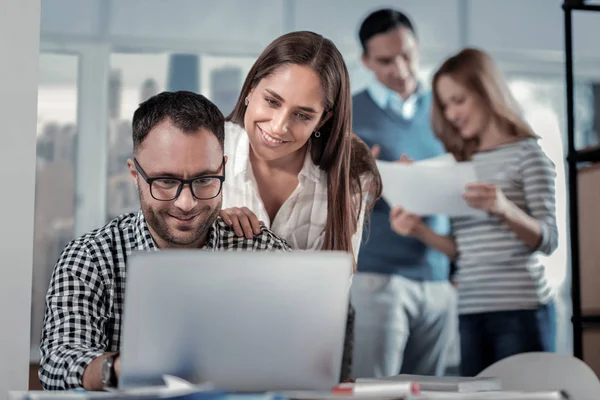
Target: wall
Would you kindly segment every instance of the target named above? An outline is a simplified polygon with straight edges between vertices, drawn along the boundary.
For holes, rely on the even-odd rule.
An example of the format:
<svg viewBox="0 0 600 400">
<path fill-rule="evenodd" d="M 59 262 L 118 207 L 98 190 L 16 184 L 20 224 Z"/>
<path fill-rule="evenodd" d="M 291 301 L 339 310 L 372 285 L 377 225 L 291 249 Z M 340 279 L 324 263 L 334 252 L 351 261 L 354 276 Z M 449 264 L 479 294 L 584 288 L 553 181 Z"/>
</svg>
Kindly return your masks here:
<svg viewBox="0 0 600 400">
<path fill-rule="evenodd" d="M 33 234 L 36 142 L 37 84 L 41 0 L 0 0 L 0 55 L 0 120 L 2 124 L 2 145 L 0 149 L 0 180 L 2 187 L 0 202 L 3 212 L 0 227 L 0 253 L 2 257 L 0 264 L 0 380 L 0 398 L 6 398 L 7 390 L 22 390 L 27 388 L 28 382 L 30 308 L 31 300 Z"/>
</svg>

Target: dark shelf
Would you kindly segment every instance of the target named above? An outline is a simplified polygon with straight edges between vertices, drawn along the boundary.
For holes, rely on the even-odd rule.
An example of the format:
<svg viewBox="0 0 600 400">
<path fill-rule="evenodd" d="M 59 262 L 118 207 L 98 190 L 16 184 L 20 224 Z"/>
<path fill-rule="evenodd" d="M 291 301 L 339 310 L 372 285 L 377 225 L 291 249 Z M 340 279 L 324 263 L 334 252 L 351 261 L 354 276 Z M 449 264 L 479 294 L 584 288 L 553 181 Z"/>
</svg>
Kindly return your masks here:
<svg viewBox="0 0 600 400">
<path fill-rule="evenodd" d="M 579 163 L 586 162 L 600 162 L 600 147 L 595 149 L 587 150 L 579 150 L 572 153 L 568 155 L 567 160 L 573 162 Z"/>
<path fill-rule="evenodd" d="M 570 256 L 571 262 L 571 281 L 573 344 L 573 353 L 576 358 L 583 359 L 583 329 L 600 329 L 600 316 L 594 312 L 587 315 L 582 312 L 581 301 L 581 289 L 579 239 L 578 179 L 578 164 L 596 162 L 600 161 L 600 148 L 594 148 L 578 150 L 575 147 L 575 122 L 573 47 L 573 36 L 572 17 L 573 11 L 600 11 L 600 4 L 585 4 L 586 0 L 564 0 L 562 7 L 564 16 L 565 71 L 567 124 L 567 141 L 568 153 L 567 158 L 568 166 L 569 214 L 569 225 L 571 248 Z"/>
<path fill-rule="evenodd" d="M 600 324 L 600 315 L 583 315 L 578 318 L 574 316 L 571 318 L 572 322 L 577 323 L 575 322 L 586 323 L 596 323 Z"/>
<path fill-rule="evenodd" d="M 563 4 L 563 9 L 573 10 L 590 11 L 600 11 L 600 4 L 593 4 L 595 5 L 590 4 L 586 5 L 586 4 L 581 5 L 575 4 Z"/>
<path fill-rule="evenodd" d="M 581 316 L 579 321 L 572 321 L 575 323 L 581 324 L 580 325 L 582 329 L 583 330 L 587 329 L 596 330 L 600 329 L 600 316 Z"/>
</svg>

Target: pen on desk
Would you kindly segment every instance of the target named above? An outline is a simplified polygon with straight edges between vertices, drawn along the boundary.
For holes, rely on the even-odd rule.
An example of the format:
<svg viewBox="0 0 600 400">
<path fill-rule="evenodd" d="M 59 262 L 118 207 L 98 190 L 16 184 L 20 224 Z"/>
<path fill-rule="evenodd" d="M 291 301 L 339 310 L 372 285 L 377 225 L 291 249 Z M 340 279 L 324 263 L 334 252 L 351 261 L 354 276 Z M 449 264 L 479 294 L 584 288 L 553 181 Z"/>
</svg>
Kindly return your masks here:
<svg viewBox="0 0 600 400">
<path fill-rule="evenodd" d="M 332 394 L 343 395 L 364 395 L 389 396 L 418 395 L 421 391 L 420 385 L 416 382 L 406 382 L 380 381 L 378 382 L 372 381 L 367 382 L 353 383 L 343 383 L 339 384 L 332 389 Z"/>
</svg>

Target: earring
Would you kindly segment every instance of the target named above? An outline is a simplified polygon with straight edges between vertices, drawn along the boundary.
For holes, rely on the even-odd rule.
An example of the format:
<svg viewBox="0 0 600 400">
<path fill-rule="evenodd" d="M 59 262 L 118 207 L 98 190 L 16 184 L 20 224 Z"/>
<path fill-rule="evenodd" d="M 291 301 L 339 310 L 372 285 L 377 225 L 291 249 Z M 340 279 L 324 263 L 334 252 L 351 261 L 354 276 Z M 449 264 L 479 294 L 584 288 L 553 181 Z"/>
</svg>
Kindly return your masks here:
<svg viewBox="0 0 600 400">
<path fill-rule="evenodd" d="M 321 135 L 322 134 L 318 131 L 316 131 L 315 130 L 314 135 L 315 138 L 319 138 Z"/>
<path fill-rule="evenodd" d="M 248 106 L 249 102 L 249 100 L 247 96 L 245 99 L 245 106 Z"/>
</svg>

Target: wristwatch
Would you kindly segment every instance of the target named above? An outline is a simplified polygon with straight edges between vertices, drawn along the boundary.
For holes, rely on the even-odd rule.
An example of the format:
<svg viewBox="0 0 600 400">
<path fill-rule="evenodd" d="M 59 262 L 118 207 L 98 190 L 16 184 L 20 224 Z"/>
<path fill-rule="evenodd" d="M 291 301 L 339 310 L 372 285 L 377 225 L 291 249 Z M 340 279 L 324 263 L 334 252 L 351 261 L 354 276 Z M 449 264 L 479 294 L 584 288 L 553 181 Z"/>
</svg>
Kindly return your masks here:
<svg viewBox="0 0 600 400">
<path fill-rule="evenodd" d="M 119 357 L 119 353 L 115 353 L 104 358 L 102 362 L 101 369 L 101 377 L 102 383 L 105 388 L 116 388 L 118 382 L 117 377 L 115 371 L 115 360 Z"/>
</svg>

